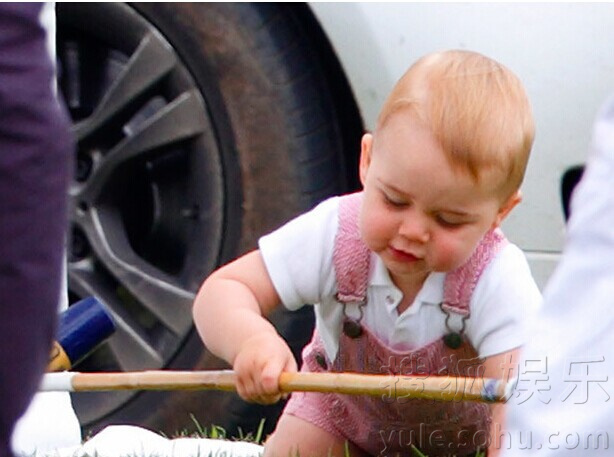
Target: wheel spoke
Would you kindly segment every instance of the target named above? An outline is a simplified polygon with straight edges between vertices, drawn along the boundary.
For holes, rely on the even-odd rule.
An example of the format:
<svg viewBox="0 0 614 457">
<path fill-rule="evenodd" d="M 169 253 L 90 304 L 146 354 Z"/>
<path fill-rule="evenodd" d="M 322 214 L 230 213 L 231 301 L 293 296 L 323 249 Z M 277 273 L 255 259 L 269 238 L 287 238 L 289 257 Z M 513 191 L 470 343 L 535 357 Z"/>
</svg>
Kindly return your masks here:
<svg viewBox="0 0 614 457">
<path fill-rule="evenodd" d="M 119 367 L 122 371 L 127 371 L 153 369 L 163 368 L 164 364 L 163 357 L 152 349 L 148 344 L 143 341 L 133 327 L 126 324 L 121 327 L 121 331 L 118 330 L 116 337 L 112 339 L 108 343 L 117 360 Z"/>
<path fill-rule="evenodd" d="M 115 214 L 101 214 L 97 209 L 91 209 L 89 218 L 83 218 L 80 222 L 97 257 L 115 278 L 122 285 L 149 311 L 159 319 L 162 324 L 176 335 L 183 335 L 192 324 L 191 311 L 194 294 L 173 284 L 172 279 L 135 254 L 125 236 L 124 231 L 119 228 L 119 217 Z"/>
<path fill-rule="evenodd" d="M 70 289 L 82 296 L 94 296 L 103 302 L 112 314 L 117 329 L 108 343 L 115 358 L 122 370 L 153 369 L 163 367 L 163 358 L 148 342 L 145 334 L 133 318 L 129 316 L 114 292 L 107 286 L 101 283 L 98 276 L 94 274 L 90 266 L 82 263 L 69 265 Z"/>
<path fill-rule="evenodd" d="M 123 164 L 136 158 L 143 157 L 148 154 L 155 153 L 161 148 L 193 137 L 206 131 L 207 127 L 202 117 L 203 104 L 197 92 L 189 92 L 183 94 L 162 109 L 140 127 L 133 135 L 126 138 L 110 151 L 106 155 L 99 166 L 82 191 L 82 197 L 94 201 L 115 170 Z"/>
<path fill-rule="evenodd" d="M 168 74 L 176 64 L 176 58 L 172 49 L 154 33 L 149 33 L 142 40 L 137 49 L 131 57 L 122 73 L 109 89 L 91 116 L 75 125 L 74 132 L 77 139 L 81 141 L 89 136 L 138 100 L 139 96 Z"/>
</svg>

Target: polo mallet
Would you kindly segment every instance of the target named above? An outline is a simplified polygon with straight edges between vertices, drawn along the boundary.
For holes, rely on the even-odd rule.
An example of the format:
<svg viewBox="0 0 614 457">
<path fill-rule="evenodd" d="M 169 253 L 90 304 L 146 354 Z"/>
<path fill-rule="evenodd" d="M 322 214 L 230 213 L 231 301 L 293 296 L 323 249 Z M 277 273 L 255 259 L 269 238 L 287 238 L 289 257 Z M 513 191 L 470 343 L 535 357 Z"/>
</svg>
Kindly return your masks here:
<svg viewBox="0 0 614 457">
<path fill-rule="evenodd" d="M 280 390 L 285 393 L 303 391 L 378 396 L 386 399 L 415 398 L 449 401 L 505 402 L 511 395 L 516 383 L 496 379 L 446 376 L 423 376 L 379 375 L 344 373 L 299 373 L 282 373 L 279 379 Z M 235 391 L 235 373 L 229 370 L 211 371 L 177 371 L 153 370 L 136 372 L 81 373 L 75 372 L 53 373 L 46 374 L 39 390 L 44 391 L 66 391 L 73 392 L 135 390 L 214 390 Z"/>
<path fill-rule="evenodd" d="M 94 297 L 88 297 L 70 306 L 60 314 L 56 338 L 53 344 L 47 367 L 48 372 L 68 370 L 83 359 L 115 332 L 115 325 L 110 313 L 100 301 Z"/>
</svg>

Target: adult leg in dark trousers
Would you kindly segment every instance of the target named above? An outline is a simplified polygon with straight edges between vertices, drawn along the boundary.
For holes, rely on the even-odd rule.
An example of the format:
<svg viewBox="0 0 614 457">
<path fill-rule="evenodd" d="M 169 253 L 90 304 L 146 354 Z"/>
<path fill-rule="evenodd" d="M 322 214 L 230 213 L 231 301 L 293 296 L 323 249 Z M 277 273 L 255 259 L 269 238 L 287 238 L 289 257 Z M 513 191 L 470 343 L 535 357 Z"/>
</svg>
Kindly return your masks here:
<svg viewBox="0 0 614 457">
<path fill-rule="evenodd" d="M 72 147 L 67 118 L 57 102 L 53 92 L 54 70 L 47 48 L 46 33 L 39 21 L 42 4 L 24 3 L 0 3 L 0 339 L 0 457 L 11 455 L 10 438 L 15 422 L 25 410 L 36 389 L 45 368 L 56 323 L 67 212 L 66 190 L 71 169 Z"/>
</svg>

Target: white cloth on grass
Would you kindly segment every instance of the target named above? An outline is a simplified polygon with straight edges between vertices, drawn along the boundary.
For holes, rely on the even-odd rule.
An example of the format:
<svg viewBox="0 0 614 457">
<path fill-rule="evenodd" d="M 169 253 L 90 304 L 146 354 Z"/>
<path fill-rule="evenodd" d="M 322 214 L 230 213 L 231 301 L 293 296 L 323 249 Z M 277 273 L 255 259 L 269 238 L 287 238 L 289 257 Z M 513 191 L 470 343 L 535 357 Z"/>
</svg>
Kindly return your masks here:
<svg viewBox="0 0 614 457">
<path fill-rule="evenodd" d="M 49 457 L 126 457 L 249 457 L 262 457 L 263 447 L 254 443 L 201 438 L 181 438 L 169 439 L 143 428 L 127 425 L 116 425 L 107 427 L 80 446 L 62 449 L 50 454 Z"/>
</svg>

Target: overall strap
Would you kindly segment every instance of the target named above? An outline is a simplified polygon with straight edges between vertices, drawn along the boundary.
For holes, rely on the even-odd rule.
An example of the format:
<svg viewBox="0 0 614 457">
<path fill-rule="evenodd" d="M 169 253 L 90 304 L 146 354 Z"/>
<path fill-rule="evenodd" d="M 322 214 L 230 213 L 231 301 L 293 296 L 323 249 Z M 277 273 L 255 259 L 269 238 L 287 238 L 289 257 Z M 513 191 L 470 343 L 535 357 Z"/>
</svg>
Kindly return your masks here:
<svg viewBox="0 0 614 457">
<path fill-rule="evenodd" d="M 487 266 L 497 254 L 508 242 L 501 230 L 497 228 L 488 231 L 482 239 L 470 257 L 464 264 L 447 274 L 444 284 L 444 300 L 442 304 L 442 309 L 446 311 L 450 311 L 467 317 L 470 313 L 469 309 L 471 297 L 481 275 Z"/>
<path fill-rule="evenodd" d="M 366 300 L 370 262 L 370 251 L 361 239 L 358 222 L 362 198 L 362 191 L 339 197 L 338 227 L 335 239 L 333 255 L 333 260 L 338 290 L 336 299 L 343 304 L 355 303 L 365 304 Z"/>
</svg>

